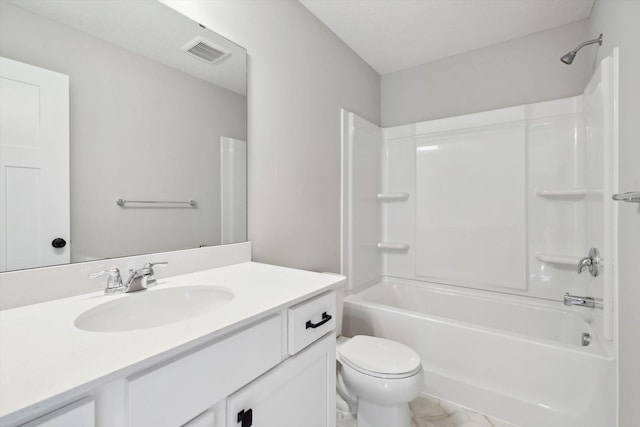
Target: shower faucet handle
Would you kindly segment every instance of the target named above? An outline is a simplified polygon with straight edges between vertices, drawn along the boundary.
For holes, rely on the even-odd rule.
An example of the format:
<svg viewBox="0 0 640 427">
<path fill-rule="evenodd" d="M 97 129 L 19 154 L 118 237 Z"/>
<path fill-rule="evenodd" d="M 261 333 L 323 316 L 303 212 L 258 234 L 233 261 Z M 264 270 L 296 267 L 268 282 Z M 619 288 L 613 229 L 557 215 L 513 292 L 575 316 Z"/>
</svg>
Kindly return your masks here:
<svg viewBox="0 0 640 427">
<path fill-rule="evenodd" d="M 581 273 L 582 271 L 585 267 L 589 267 L 592 265 L 592 261 L 590 257 L 583 257 L 585 258 L 581 258 L 578 265 L 578 273 Z"/>
<path fill-rule="evenodd" d="M 585 267 L 588 267 L 589 273 L 595 278 L 598 274 L 598 270 L 600 262 L 599 252 L 597 248 L 591 248 L 589 252 L 588 256 L 581 259 L 578 264 L 578 269 L 577 271 L 579 275 Z"/>
</svg>

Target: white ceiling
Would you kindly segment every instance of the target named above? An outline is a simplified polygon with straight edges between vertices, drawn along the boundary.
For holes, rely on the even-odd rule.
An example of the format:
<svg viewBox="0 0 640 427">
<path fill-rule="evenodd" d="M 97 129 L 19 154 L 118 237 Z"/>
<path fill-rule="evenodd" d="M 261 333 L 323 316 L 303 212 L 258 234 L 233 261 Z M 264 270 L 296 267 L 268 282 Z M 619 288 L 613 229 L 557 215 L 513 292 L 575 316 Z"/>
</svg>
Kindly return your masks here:
<svg viewBox="0 0 640 427">
<path fill-rule="evenodd" d="M 298 0 L 379 73 L 383 75 L 447 57 L 589 18 L 595 0 Z"/>
</svg>

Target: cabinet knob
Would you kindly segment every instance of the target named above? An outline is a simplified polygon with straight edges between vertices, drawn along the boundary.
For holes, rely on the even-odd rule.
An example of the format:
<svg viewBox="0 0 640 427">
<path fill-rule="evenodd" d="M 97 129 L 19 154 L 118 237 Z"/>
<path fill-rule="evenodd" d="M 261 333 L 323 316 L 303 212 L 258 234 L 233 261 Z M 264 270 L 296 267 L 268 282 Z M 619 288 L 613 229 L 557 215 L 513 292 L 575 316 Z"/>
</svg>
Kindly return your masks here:
<svg viewBox="0 0 640 427">
<path fill-rule="evenodd" d="M 252 409 L 247 409 L 249 410 L 244 410 L 240 411 L 237 415 L 237 423 L 241 423 L 241 427 L 251 427 L 252 425 Z"/>
<path fill-rule="evenodd" d="M 62 238 L 55 238 L 51 243 L 51 245 L 55 248 L 64 248 L 66 245 L 66 241 Z"/>
</svg>

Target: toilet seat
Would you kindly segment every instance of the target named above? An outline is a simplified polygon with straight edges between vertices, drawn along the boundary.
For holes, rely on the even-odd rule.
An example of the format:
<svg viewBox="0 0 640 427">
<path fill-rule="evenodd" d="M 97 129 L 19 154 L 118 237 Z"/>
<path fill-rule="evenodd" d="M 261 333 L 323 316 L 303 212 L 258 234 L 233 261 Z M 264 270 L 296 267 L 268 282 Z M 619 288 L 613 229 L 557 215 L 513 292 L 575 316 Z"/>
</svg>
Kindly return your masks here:
<svg viewBox="0 0 640 427">
<path fill-rule="evenodd" d="M 337 351 L 340 361 L 351 368 L 366 375 L 381 378 L 405 378 L 413 376 L 420 371 L 421 367 L 419 355 L 412 349 L 398 342 L 376 337 L 358 335 L 339 345 Z"/>
</svg>

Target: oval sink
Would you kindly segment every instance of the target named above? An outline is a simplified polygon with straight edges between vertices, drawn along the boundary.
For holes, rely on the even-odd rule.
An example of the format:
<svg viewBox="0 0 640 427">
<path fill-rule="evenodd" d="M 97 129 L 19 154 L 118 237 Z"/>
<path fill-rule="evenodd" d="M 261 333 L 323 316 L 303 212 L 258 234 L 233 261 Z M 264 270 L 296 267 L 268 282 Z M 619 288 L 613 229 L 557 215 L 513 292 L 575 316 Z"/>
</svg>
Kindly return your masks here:
<svg viewBox="0 0 640 427">
<path fill-rule="evenodd" d="M 127 294 L 88 310 L 77 317 L 74 323 L 76 327 L 87 331 L 104 332 L 130 331 L 151 328 L 170 324 L 193 318 L 206 313 L 212 309 L 229 303 L 234 297 L 233 292 L 227 288 L 211 286 L 181 286 L 172 288 L 160 289 L 153 289 Z"/>
</svg>

